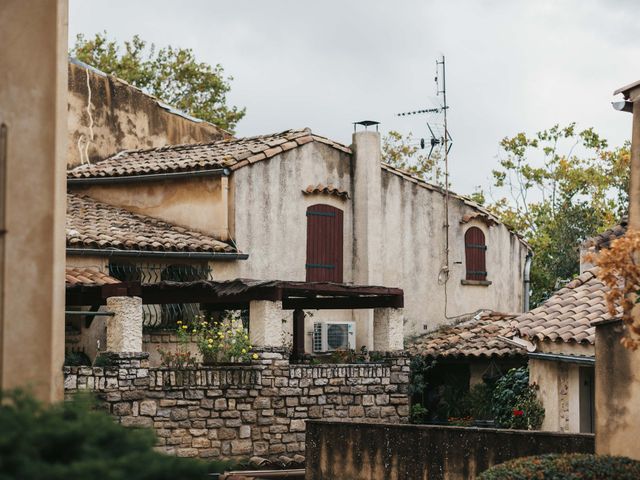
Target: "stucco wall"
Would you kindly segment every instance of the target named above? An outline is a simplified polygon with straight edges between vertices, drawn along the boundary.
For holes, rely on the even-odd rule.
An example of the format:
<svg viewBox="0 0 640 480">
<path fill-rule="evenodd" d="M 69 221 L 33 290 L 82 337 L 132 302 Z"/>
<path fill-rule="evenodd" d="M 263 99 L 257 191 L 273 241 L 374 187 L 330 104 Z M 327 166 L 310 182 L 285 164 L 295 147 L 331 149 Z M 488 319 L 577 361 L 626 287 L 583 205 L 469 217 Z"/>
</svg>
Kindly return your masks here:
<svg viewBox="0 0 640 480">
<path fill-rule="evenodd" d="M 134 184 L 97 185 L 89 187 L 71 187 L 72 191 L 90 196 L 102 202 L 121 207 L 133 212 L 161 219 L 171 223 L 202 232 L 223 240 L 229 239 L 227 193 L 228 177 L 204 177 L 198 178 L 145 182 Z"/>
<path fill-rule="evenodd" d="M 80 164 L 82 158 L 94 161 L 114 154 L 122 150 L 155 147 L 173 144 L 211 142 L 230 135 L 210 123 L 191 120 L 160 107 L 156 99 L 114 77 L 102 75 L 74 63 L 68 63 L 68 133 L 67 162 L 70 167 Z"/>
<path fill-rule="evenodd" d="M 61 280 L 64 272 L 65 174 L 66 135 L 67 19 L 68 4 L 66 0 L 44 0 L 37 2 L 6 0 L 0 6 L 0 42 L 2 46 L 2 67 L 0 71 L 0 127 L 0 167 L 0 180 L 6 187 L 6 191 L 0 190 L 0 208 L 6 217 L 0 225 L 0 389 L 29 388 L 42 401 L 60 400 L 62 393 L 62 367 L 64 351 L 64 284 Z"/>
<path fill-rule="evenodd" d="M 527 248 L 502 225 L 488 227 L 483 222 L 475 221 L 464 224 L 460 223 L 464 215 L 476 211 L 458 199 L 450 197 L 449 209 L 450 229 L 450 272 L 446 287 L 438 281 L 439 271 L 445 263 L 444 197 L 441 193 L 427 189 L 390 172 L 382 170 L 383 223 L 383 243 L 382 254 L 384 259 L 383 284 L 402 287 L 405 292 L 405 336 L 416 335 L 454 321 L 453 317 L 483 309 L 507 312 L 521 312 L 523 307 L 523 271 Z M 489 286 L 462 285 L 460 281 L 466 278 L 464 234 L 472 225 L 484 231 L 487 247 L 486 258 Z"/>
<path fill-rule="evenodd" d="M 625 330 L 621 320 L 597 325 L 596 330 L 596 448 L 597 454 L 623 455 L 640 460 L 640 446 L 638 442 L 640 435 L 640 416 L 638 412 L 640 393 L 640 350 L 632 351 L 626 349 L 619 343 Z"/>
<path fill-rule="evenodd" d="M 540 432 L 417 425 L 389 425 L 362 423 L 319 421 L 314 420 L 307 422 L 306 480 L 345 479 L 354 480 L 389 479 L 472 480 L 479 473 L 496 464 L 519 457 L 548 453 L 592 453 L 594 449 L 593 435 Z"/>
</svg>

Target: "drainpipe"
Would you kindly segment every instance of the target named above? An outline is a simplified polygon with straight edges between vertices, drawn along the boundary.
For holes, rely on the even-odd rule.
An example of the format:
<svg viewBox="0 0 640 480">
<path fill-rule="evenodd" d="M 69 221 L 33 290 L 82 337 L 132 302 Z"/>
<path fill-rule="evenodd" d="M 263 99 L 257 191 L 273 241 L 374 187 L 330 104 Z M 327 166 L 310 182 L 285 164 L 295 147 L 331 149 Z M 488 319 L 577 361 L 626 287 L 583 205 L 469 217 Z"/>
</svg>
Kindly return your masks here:
<svg viewBox="0 0 640 480">
<path fill-rule="evenodd" d="M 530 273 L 533 254 L 530 250 L 526 256 L 525 262 L 524 273 L 524 279 L 523 312 L 528 312 L 530 308 Z"/>
</svg>

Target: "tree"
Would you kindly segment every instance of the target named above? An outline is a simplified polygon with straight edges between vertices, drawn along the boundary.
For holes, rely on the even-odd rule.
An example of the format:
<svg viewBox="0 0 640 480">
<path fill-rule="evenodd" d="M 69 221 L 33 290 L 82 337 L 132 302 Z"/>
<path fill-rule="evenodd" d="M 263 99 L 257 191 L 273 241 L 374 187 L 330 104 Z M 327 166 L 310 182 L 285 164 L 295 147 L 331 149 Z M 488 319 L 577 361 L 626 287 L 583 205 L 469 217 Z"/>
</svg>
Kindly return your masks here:
<svg viewBox="0 0 640 480">
<path fill-rule="evenodd" d="M 500 145 L 504 154 L 499 163 L 499 167 L 493 171 L 494 187 L 507 194 L 488 206 L 504 223 L 522 235 L 531 244 L 534 254 L 532 265 L 532 306 L 536 306 L 550 296 L 559 286 L 562 281 L 570 279 L 579 272 L 579 244 L 585 239 L 613 225 L 626 213 L 630 158 L 628 144 L 611 150 L 606 141 L 590 128 L 578 131 L 572 123 L 564 127 L 557 125 L 529 137 L 524 133 L 502 139 Z"/>
<path fill-rule="evenodd" d="M 416 139 L 414 139 L 412 133 L 404 135 L 396 131 L 391 131 L 383 138 L 382 151 L 382 160 L 390 165 L 414 174 L 424 180 L 442 186 L 444 185 L 444 176 L 441 168 L 439 162 L 440 157 L 437 152 L 432 153 L 431 157 L 422 151 L 421 147 Z"/>
<path fill-rule="evenodd" d="M 224 68 L 219 64 L 213 67 L 209 64 L 197 61 L 192 49 L 175 48 L 171 46 L 159 49 L 153 44 L 149 45 L 136 34 L 131 40 L 124 42 L 124 52 L 115 40 L 110 40 L 105 32 L 96 34 L 92 39 L 86 39 L 83 34 L 78 35 L 74 46 L 70 51 L 70 55 L 109 74 L 116 76 L 152 95 L 160 98 L 179 109 L 228 131 L 233 132 L 238 121 L 244 117 L 246 108 L 228 107 L 226 103 L 226 95 L 230 90 L 231 77 L 224 77 Z"/>
</svg>

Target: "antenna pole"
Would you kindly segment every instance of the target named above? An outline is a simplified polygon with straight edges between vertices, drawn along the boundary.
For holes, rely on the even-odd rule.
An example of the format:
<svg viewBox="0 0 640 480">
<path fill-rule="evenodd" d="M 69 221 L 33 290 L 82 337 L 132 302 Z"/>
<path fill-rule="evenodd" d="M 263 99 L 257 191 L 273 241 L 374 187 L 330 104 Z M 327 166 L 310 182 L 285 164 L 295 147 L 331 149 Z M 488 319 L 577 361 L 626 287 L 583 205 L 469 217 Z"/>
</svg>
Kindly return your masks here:
<svg viewBox="0 0 640 480">
<path fill-rule="evenodd" d="M 447 276 L 448 278 L 449 262 L 449 181 L 448 162 L 449 136 L 447 122 L 447 113 L 448 107 L 446 93 L 446 73 L 445 58 L 442 54 L 441 61 L 435 62 L 439 65 L 442 65 L 442 81 L 443 107 L 444 129 L 444 139 L 443 137 L 445 172 L 445 203 L 444 207 L 445 213 L 445 220 L 444 224 L 445 232 L 445 264 L 444 268 L 447 272 Z"/>
</svg>

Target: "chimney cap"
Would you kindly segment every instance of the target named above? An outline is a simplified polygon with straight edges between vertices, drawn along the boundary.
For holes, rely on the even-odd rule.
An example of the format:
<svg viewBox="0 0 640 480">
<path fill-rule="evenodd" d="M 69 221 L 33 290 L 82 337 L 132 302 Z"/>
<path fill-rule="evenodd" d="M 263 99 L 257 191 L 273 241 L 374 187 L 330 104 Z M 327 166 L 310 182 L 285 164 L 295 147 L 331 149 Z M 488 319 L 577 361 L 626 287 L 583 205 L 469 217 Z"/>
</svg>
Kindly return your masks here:
<svg viewBox="0 0 640 480">
<path fill-rule="evenodd" d="M 367 130 L 369 126 L 376 126 L 376 131 L 378 131 L 378 125 L 381 123 L 376 121 L 370 120 L 362 120 L 364 121 L 355 122 L 353 123 L 354 127 L 354 133 L 356 130 L 356 125 L 361 125 L 365 127 L 365 130 Z"/>
</svg>

